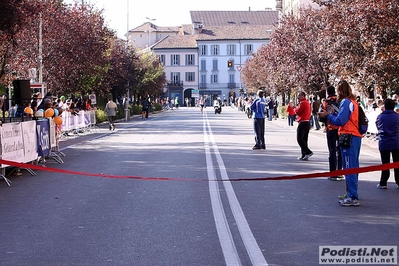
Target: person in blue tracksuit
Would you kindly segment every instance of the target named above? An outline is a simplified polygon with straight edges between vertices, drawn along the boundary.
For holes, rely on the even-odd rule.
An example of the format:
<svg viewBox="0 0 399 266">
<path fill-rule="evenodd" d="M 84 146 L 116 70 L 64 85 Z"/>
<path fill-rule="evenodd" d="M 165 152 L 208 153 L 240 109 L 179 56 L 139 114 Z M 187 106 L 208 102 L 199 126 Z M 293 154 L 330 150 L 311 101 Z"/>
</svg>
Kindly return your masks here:
<svg viewBox="0 0 399 266">
<path fill-rule="evenodd" d="M 252 150 L 266 149 L 265 142 L 265 111 L 266 103 L 264 97 L 264 91 L 262 90 L 258 90 L 257 94 L 257 98 L 255 100 L 251 105 L 251 109 L 254 113 L 253 118 L 254 116 L 254 125 L 255 141 L 255 145 Z"/>
<path fill-rule="evenodd" d="M 327 111 L 323 110 L 318 116 L 326 117 L 331 124 L 339 126 L 338 133 L 340 135 L 351 135 L 351 140 L 350 145 L 346 146 L 340 145 L 342 157 L 342 163 L 343 169 L 354 168 L 359 168 L 359 159 L 362 135 L 359 133 L 358 126 L 358 114 L 360 106 L 358 104 L 350 86 L 345 80 L 339 82 L 337 88 L 338 98 L 337 98 L 340 103 L 338 114 L 331 108 Z M 358 206 L 360 205 L 358 193 L 358 173 L 354 174 L 349 174 L 345 175 L 347 186 L 347 193 L 344 198 L 338 202 L 342 206 Z"/>
</svg>

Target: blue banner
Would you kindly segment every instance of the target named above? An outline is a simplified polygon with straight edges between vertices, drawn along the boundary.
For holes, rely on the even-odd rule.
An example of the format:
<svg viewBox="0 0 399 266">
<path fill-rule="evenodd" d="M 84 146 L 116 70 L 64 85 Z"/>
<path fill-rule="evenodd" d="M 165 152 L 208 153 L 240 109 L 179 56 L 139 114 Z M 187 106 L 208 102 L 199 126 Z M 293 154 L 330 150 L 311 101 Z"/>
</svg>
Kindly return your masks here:
<svg viewBox="0 0 399 266">
<path fill-rule="evenodd" d="M 49 127 L 49 123 L 48 119 L 44 119 L 40 120 L 37 120 L 36 123 L 37 144 L 38 151 L 38 155 L 46 157 L 50 155 L 50 138 Z"/>
</svg>

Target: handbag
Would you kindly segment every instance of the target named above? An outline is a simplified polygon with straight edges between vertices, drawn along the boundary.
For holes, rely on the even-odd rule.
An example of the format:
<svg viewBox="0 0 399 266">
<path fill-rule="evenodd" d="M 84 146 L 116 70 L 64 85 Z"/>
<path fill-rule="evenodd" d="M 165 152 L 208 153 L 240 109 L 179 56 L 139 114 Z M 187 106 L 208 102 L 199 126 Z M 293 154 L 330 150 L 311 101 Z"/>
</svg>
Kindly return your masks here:
<svg viewBox="0 0 399 266">
<path fill-rule="evenodd" d="M 353 134 L 340 134 L 338 142 L 341 147 L 347 148 L 351 147 L 352 135 Z"/>
</svg>

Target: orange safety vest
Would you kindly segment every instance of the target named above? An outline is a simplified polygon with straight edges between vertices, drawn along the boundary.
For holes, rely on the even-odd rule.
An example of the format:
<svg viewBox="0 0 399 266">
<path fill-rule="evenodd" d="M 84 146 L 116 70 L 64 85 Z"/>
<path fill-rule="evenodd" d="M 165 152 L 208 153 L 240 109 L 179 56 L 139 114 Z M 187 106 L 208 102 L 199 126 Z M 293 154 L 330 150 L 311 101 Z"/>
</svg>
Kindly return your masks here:
<svg viewBox="0 0 399 266">
<path fill-rule="evenodd" d="M 355 136 L 361 137 L 363 136 L 359 133 L 358 126 L 358 115 L 359 109 L 357 108 L 360 108 L 358 104 L 355 100 L 351 99 L 349 99 L 352 103 L 354 107 L 354 109 L 349 118 L 349 119 L 346 124 L 340 127 L 338 131 L 339 134 L 351 134 Z"/>
<path fill-rule="evenodd" d="M 335 130 L 339 128 L 340 127 L 332 124 L 331 123 L 327 118 L 327 124 L 326 129 L 329 130 Z M 327 111 L 327 107 L 328 105 L 327 100 L 329 100 L 332 98 L 335 98 L 335 101 L 337 101 L 337 96 L 330 96 L 332 97 L 328 97 L 326 101 L 325 100 L 322 104 L 323 108 L 323 110 Z"/>
</svg>

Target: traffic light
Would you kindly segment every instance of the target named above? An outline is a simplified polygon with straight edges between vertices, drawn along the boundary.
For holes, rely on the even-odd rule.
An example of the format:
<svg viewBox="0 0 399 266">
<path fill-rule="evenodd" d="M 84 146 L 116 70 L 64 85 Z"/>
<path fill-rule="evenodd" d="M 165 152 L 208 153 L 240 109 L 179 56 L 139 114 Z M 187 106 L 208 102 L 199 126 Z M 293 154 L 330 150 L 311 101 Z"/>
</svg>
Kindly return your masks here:
<svg viewBox="0 0 399 266">
<path fill-rule="evenodd" d="M 228 65 L 227 63 L 228 67 L 228 68 L 232 68 L 233 66 L 233 61 L 232 60 L 228 60 Z"/>
</svg>

